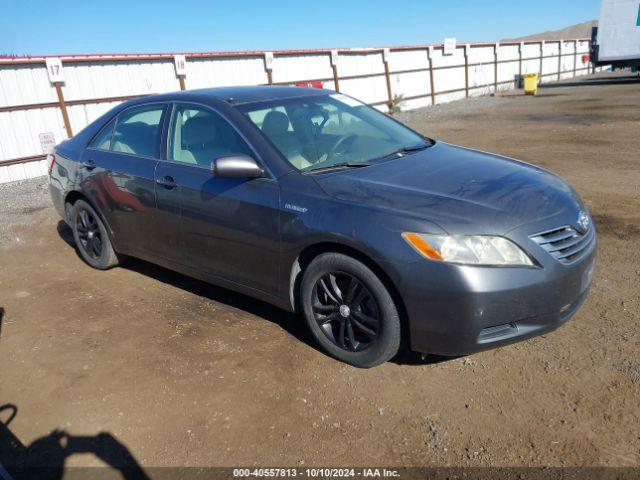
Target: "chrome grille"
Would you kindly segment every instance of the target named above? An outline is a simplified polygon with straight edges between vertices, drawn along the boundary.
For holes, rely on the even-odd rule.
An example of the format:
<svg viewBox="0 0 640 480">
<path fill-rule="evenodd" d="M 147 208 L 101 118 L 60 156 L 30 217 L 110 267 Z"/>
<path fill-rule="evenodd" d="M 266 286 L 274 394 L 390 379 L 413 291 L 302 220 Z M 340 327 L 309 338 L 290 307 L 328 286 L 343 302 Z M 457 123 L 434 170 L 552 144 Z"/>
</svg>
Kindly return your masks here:
<svg viewBox="0 0 640 480">
<path fill-rule="evenodd" d="M 565 226 L 533 235 L 530 238 L 560 262 L 564 264 L 570 264 L 578 260 L 584 256 L 590 251 L 590 247 L 595 240 L 595 230 L 592 224 L 584 234 L 578 232 L 573 226 Z"/>
</svg>

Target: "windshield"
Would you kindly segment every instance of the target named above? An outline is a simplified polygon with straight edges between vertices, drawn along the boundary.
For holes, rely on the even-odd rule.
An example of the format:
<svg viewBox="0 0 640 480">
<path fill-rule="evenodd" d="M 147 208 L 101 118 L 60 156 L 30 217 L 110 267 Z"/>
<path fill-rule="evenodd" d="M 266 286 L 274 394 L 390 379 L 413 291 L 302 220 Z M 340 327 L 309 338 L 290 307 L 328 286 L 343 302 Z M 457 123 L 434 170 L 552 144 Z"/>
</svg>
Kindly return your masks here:
<svg viewBox="0 0 640 480">
<path fill-rule="evenodd" d="M 396 153 L 400 154 L 421 149 L 431 145 L 430 141 L 420 136 L 382 113 L 350 97 L 340 94 L 331 94 L 312 97 L 302 97 L 283 100 L 277 100 L 245 105 L 238 107 L 294 167 L 302 171 L 310 171 L 353 166 L 364 166 L 376 161 L 380 161 Z"/>
</svg>

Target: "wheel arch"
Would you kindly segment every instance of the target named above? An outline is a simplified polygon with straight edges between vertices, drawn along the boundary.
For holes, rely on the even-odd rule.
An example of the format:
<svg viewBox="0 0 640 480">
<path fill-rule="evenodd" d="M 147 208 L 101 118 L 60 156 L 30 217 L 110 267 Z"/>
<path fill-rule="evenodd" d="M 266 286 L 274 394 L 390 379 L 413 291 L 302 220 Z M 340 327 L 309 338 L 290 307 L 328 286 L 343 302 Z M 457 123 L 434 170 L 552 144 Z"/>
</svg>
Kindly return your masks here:
<svg viewBox="0 0 640 480">
<path fill-rule="evenodd" d="M 92 203 L 88 198 L 88 197 L 81 192 L 76 190 L 70 190 L 66 195 L 64 199 L 65 215 L 66 216 L 65 220 L 69 225 L 71 220 L 70 216 L 70 211 L 67 205 L 72 206 L 76 203 L 77 200 L 81 199 L 87 201 L 95 210 L 95 206 Z"/>
<path fill-rule="evenodd" d="M 410 333 L 407 314 L 404 302 L 397 288 L 391 278 L 379 264 L 375 260 L 365 253 L 355 247 L 336 242 L 327 241 L 312 244 L 307 246 L 298 254 L 291 267 L 290 273 L 289 292 L 290 300 L 293 310 L 298 313 L 302 312 L 300 304 L 300 290 L 302 277 L 309 264 L 318 256 L 325 253 L 340 253 L 351 257 L 361 262 L 375 273 L 382 282 L 389 292 L 397 308 L 401 323 L 403 342 L 404 345 L 408 345 Z"/>
<path fill-rule="evenodd" d="M 91 198 L 79 190 L 71 190 L 66 195 L 64 199 L 65 217 L 65 221 L 72 229 L 73 227 L 70 216 L 71 212 L 71 208 L 79 199 L 86 201 L 96 212 L 106 227 L 109 238 L 113 246 L 115 247 L 114 237 L 115 237 L 114 233 L 109 223 L 101 211 L 91 199 Z"/>
</svg>

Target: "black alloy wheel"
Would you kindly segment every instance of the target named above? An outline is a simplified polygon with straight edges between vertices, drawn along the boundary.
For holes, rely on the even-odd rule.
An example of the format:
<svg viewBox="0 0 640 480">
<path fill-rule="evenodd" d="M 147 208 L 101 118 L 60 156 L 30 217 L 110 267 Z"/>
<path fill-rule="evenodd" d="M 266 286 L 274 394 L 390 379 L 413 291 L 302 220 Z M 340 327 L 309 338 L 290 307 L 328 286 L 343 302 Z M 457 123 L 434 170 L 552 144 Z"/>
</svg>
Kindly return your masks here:
<svg viewBox="0 0 640 480">
<path fill-rule="evenodd" d="M 75 242 L 78 252 L 81 257 L 86 263 L 95 268 L 103 270 L 108 269 L 117 265 L 125 258 L 115 252 L 103 220 L 89 203 L 83 199 L 78 199 L 71 208 L 71 213 L 69 221 L 72 228 Z"/>
<path fill-rule="evenodd" d="M 367 349 L 378 338 L 379 324 L 379 308 L 376 301 L 366 287 L 356 277 L 344 272 L 330 272 L 319 278 L 314 286 L 312 307 L 316 321 L 329 340 L 337 346 L 346 350 L 356 352 Z"/>
<path fill-rule="evenodd" d="M 80 247 L 92 258 L 97 260 L 102 256 L 103 248 L 103 241 L 101 231 L 96 218 L 92 212 L 84 208 L 79 208 L 76 217 L 76 228 L 80 242 Z"/>
<path fill-rule="evenodd" d="M 351 256 L 335 252 L 328 252 L 319 255 L 305 268 L 300 286 L 300 302 L 306 323 L 318 343 L 327 353 L 340 360 L 360 368 L 369 368 L 388 361 L 397 354 L 401 346 L 401 322 L 395 302 L 384 282 L 369 266 Z"/>
</svg>

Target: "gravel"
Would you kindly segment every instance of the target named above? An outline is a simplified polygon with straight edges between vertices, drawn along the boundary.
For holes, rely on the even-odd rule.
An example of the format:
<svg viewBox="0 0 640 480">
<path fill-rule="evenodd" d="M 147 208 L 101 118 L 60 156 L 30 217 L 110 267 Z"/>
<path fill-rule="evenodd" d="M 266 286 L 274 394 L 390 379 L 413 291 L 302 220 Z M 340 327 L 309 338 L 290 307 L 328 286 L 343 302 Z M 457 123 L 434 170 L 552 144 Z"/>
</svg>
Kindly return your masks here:
<svg viewBox="0 0 640 480">
<path fill-rule="evenodd" d="M 21 228 L 33 224 L 35 218 L 32 214 L 52 207 L 48 189 L 48 180 L 46 176 L 32 179 L 4 184 L 0 184 L 0 247 L 21 242 Z"/>
</svg>

